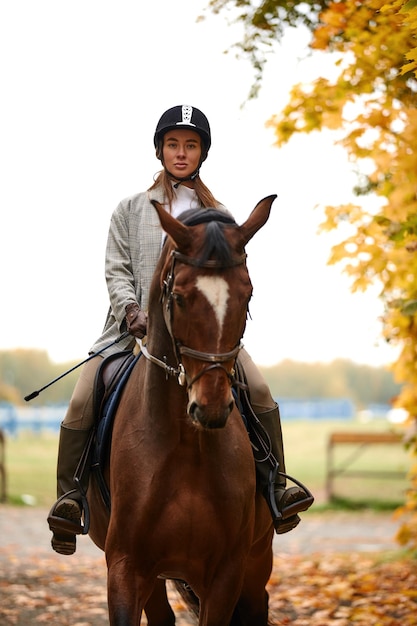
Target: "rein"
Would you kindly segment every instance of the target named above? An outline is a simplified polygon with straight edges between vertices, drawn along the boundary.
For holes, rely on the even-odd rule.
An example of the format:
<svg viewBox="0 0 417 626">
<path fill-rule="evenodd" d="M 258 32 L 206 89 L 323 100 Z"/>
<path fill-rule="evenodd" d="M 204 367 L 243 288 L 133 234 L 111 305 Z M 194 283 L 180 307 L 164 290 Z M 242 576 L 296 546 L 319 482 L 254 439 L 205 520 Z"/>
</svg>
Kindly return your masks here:
<svg viewBox="0 0 417 626">
<path fill-rule="evenodd" d="M 142 339 L 136 337 L 135 339 L 139 346 L 141 351 L 146 359 L 160 367 L 165 370 L 166 376 L 173 376 L 173 377 L 177 376 L 178 382 L 181 386 L 184 386 L 186 382 L 185 370 L 182 364 L 180 362 L 177 368 L 170 366 L 164 361 L 160 359 L 149 353 L 146 346 L 143 344 Z"/>
<path fill-rule="evenodd" d="M 177 341 L 173 335 L 171 325 L 171 304 L 173 297 L 172 287 L 174 279 L 174 269 L 176 261 L 195 267 L 206 269 L 220 269 L 239 266 L 244 263 L 247 256 L 246 253 L 231 259 L 227 264 L 216 259 L 203 260 L 185 255 L 175 249 L 171 253 L 172 260 L 170 269 L 164 282 L 163 291 L 161 295 L 161 301 L 164 306 L 164 316 L 168 331 L 173 341 L 178 363 L 177 368 L 168 365 L 165 360 L 160 359 L 149 353 L 141 339 L 136 338 L 143 355 L 150 361 L 165 370 L 166 376 L 172 376 L 177 377 L 179 385 L 184 386 L 187 382 L 189 387 L 208 371 L 218 368 L 223 369 L 232 384 L 246 388 L 245 384 L 235 378 L 235 371 L 228 372 L 222 363 L 236 358 L 242 346 L 240 341 L 233 350 L 225 353 L 211 353 L 199 351 L 184 345 Z M 192 380 L 188 380 L 185 369 L 179 357 L 184 355 L 210 364 L 200 371 Z"/>
</svg>

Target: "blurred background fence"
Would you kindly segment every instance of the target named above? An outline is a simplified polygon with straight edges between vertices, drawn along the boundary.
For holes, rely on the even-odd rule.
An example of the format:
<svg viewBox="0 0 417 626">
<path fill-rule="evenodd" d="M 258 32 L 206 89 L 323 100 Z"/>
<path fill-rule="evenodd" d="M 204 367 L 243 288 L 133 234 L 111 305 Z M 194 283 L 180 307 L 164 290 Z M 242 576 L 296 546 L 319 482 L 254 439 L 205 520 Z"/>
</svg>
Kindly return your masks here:
<svg viewBox="0 0 417 626">
<path fill-rule="evenodd" d="M 0 429 L 10 436 L 15 437 L 25 430 L 34 433 L 40 433 L 45 431 L 58 432 L 60 424 L 64 418 L 67 407 L 67 404 L 59 404 L 39 406 L 19 406 L 4 403 L 0 405 Z"/>
<path fill-rule="evenodd" d="M 362 416 L 363 420 L 369 421 L 375 419 L 386 418 L 391 408 L 389 405 L 379 404 L 372 404 L 358 411 L 354 403 L 348 399 L 323 399 L 319 398 L 303 399 L 277 398 L 280 408 L 282 420 L 352 420 Z M 21 431 L 29 431 L 33 433 L 39 433 L 47 431 L 58 432 L 60 424 L 64 418 L 67 407 L 66 403 L 37 406 L 23 406 L 6 403 L 0 403 L 0 429 L 10 436 L 17 437 Z"/>
</svg>

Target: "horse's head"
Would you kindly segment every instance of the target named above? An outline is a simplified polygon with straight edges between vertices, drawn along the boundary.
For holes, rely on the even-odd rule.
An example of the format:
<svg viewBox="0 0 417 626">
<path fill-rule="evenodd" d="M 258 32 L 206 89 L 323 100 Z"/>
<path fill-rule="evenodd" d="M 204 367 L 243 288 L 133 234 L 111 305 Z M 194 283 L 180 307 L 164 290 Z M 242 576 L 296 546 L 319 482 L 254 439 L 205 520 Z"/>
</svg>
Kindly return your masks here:
<svg viewBox="0 0 417 626">
<path fill-rule="evenodd" d="M 187 385 L 188 397 L 188 412 L 195 423 L 205 428 L 220 428 L 224 426 L 233 407 L 233 398 L 231 387 L 234 380 L 234 367 L 245 327 L 248 305 L 252 292 L 252 287 L 246 264 L 245 245 L 267 221 L 275 194 L 260 201 L 244 224 L 239 227 L 232 218 L 223 212 L 213 209 L 202 209 L 187 211 L 178 220 L 173 217 L 157 202 L 153 201 L 163 228 L 168 236 L 164 265 L 160 277 L 165 324 L 172 339 L 180 370 Z"/>
</svg>

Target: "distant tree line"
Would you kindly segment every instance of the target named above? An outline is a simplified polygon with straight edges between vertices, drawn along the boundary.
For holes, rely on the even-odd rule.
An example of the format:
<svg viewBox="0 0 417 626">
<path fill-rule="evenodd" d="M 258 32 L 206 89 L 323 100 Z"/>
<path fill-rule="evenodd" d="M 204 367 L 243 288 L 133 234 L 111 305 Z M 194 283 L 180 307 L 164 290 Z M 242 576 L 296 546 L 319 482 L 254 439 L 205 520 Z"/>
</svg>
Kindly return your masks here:
<svg viewBox="0 0 417 626">
<path fill-rule="evenodd" d="M 360 408 L 373 403 L 390 404 L 393 398 L 399 394 L 400 386 L 395 381 L 392 373 L 386 367 L 376 367 L 360 364 L 344 359 L 337 359 L 329 363 L 308 363 L 285 360 L 274 366 L 260 368 L 271 389 L 272 395 L 276 398 L 345 398 L 349 399 Z"/>
<path fill-rule="evenodd" d="M 375 403 L 387 404 L 400 392 L 400 386 L 395 383 L 392 373 L 385 368 L 358 364 L 349 360 L 337 359 L 330 363 L 307 363 L 285 360 L 273 366 L 260 368 L 270 387 L 273 396 L 277 398 L 348 398 L 359 407 Z M 78 363 L 70 362 L 58 364 L 52 362 L 45 350 L 17 349 L 12 351 L 0 351 L 0 402 L 9 402 L 15 404 L 25 404 L 24 397 L 30 393 L 41 388 Z M 68 403 L 80 370 L 76 370 L 48 388 L 32 401 L 33 405 L 60 403 Z"/>
<path fill-rule="evenodd" d="M 41 388 L 64 372 L 72 368 L 78 362 L 70 362 L 58 364 L 52 362 L 46 351 L 30 349 L 17 349 L 12 351 L 0 351 L 0 402 L 7 402 L 18 405 L 25 404 L 24 397 L 32 392 Z M 78 369 L 47 389 L 29 403 L 33 405 L 38 405 L 62 403 L 68 402 L 80 370 Z"/>
</svg>

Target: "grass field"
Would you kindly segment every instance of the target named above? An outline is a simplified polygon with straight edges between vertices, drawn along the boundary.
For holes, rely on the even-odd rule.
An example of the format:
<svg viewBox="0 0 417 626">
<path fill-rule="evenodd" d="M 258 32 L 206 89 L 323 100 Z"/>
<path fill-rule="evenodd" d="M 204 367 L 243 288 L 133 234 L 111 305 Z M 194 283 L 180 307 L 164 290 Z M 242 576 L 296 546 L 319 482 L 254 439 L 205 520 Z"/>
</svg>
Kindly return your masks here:
<svg viewBox="0 0 417 626">
<path fill-rule="evenodd" d="M 15 504 L 29 502 L 42 506 L 49 506 L 55 499 L 55 482 L 58 435 L 45 432 L 40 434 L 25 433 L 16 438 L 6 438 L 6 465 L 8 502 Z M 386 422 L 381 420 L 364 424 L 354 421 L 294 421 L 283 421 L 287 472 L 306 484 L 316 497 L 317 506 L 325 506 L 326 448 L 329 434 L 338 431 L 370 432 L 381 431 L 387 432 L 393 427 Z M 358 505 L 369 502 L 373 508 L 393 507 L 403 502 L 407 484 L 406 480 L 390 479 L 338 477 L 335 483 L 335 492 L 340 506 Z M 366 448 L 361 456 L 353 463 L 352 468 L 364 470 L 391 470 L 407 472 L 410 462 L 408 454 L 401 445 L 377 445 Z M 335 460 L 341 464 L 352 452 L 352 446 L 336 449 Z"/>
</svg>

